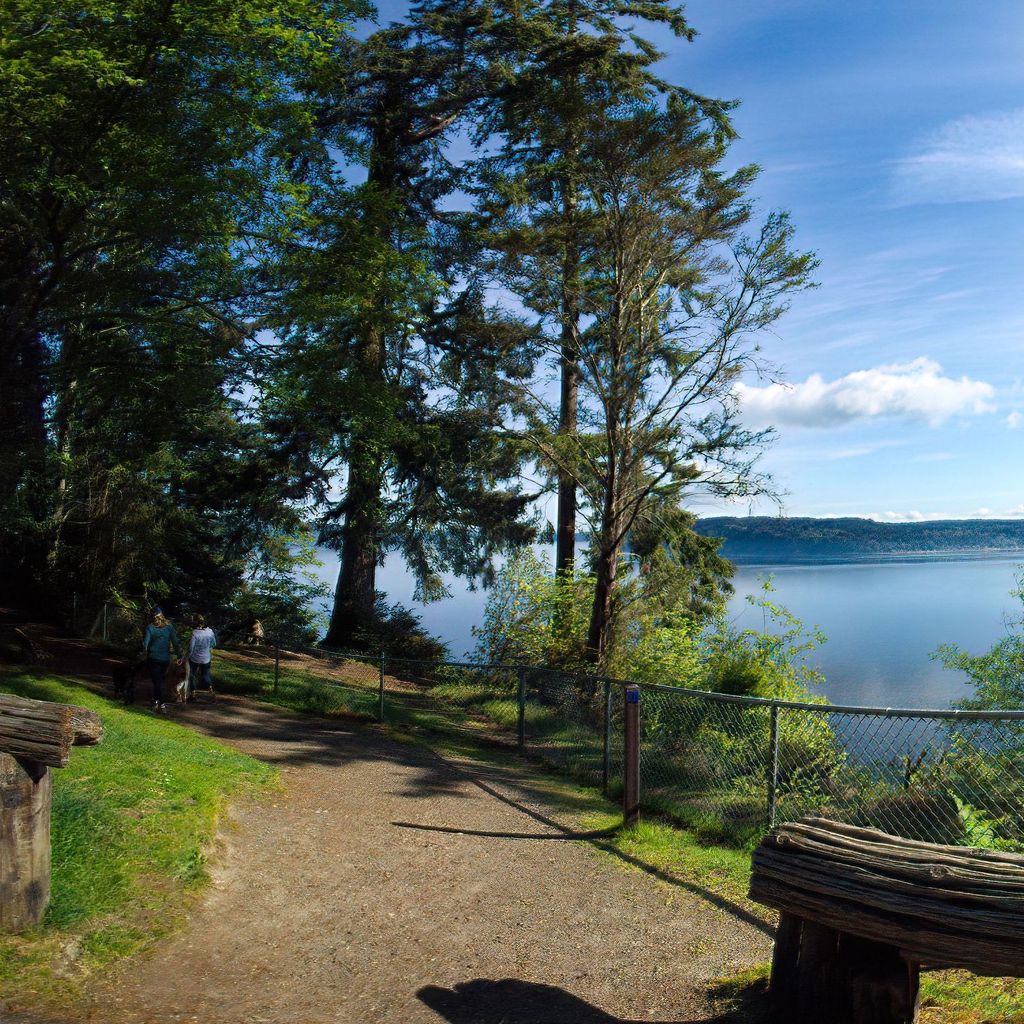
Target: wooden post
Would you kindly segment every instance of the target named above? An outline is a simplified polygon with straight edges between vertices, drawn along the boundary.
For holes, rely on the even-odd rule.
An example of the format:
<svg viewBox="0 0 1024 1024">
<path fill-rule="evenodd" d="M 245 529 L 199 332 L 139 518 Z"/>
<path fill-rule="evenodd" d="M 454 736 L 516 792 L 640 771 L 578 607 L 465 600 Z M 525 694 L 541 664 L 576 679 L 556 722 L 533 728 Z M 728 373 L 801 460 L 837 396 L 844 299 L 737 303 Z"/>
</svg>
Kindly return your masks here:
<svg viewBox="0 0 1024 1024">
<path fill-rule="evenodd" d="M 798 967 L 802 922 L 796 915 L 783 911 L 779 914 L 779 920 L 772 957 L 769 993 L 773 1015 L 779 1021 L 796 1021 L 796 1004 L 798 988 Z"/>
<path fill-rule="evenodd" d="M 0 932 L 17 932 L 40 924 L 48 904 L 50 891 L 50 817 L 52 794 L 52 774 L 49 767 L 39 762 L 0 752 L 0 903 Z"/>
<path fill-rule="evenodd" d="M 627 685 L 624 691 L 624 788 L 623 801 L 624 823 L 628 828 L 637 824 L 639 820 L 640 786 L 640 768 L 639 764 L 640 744 L 639 719 L 640 703 L 640 689 L 634 685 Z"/>
<path fill-rule="evenodd" d="M 919 985 L 919 968 L 917 964 L 907 962 L 893 946 L 847 934 L 841 934 L 835 988 L 840 994 L 842 1015 L 836 1018 L 840 1024 L 911 1024 L 917 1019 Z"/>
<path fill-rule="evenodd" d="M 836 992 L 839 934 L 838 930 L 804 919 L 801 932 L 797 1002 L 797 1015 L 794 1019 L 806 1024 L 838 1024 Z"/>
<path fill-rule="evenodd" d="M 775 827 L 776 819 L 776 812 L 779 766 L 779 744 L 778 721 L 779 709 L 776 703 L 772 703 L 770 710 L 769 751 L 767 811 L 767 823 L 769 828 Z"/>
<path fill-rule="evenodd" d="M 520 751 L 525 750 L 526 740 L 526 721 L 527 673 L 526 666 L 520 666 L 518 670 L 518 706 L 517 729 L 517 744 Z"/>
<path fill-rule="evenodd" d="M 278 644 L 275 640 L 275 656 L 274 675 L 273 694 L 276 696 L 278 692 L 280 672 L 280 649 Z"/>
<path fill-rule="evenodd" d="M 98 743 L 102 736 L 102 726 L 96 714 L 84 708 L 0 694 L 0 932 L 15 932 L 40 924 L 50 897 L 50 812 L 52 796 L 51 767 L 62 767 L 69 762 L 72 745 Z"/>
<path fill-rule="evenodd" d="M 607 678 L 604 682 L 604 722 L 602 780 L 602 791 L 607 797 L 609 788 L 610 776 L 612 709 L 612 683 Z"/>
</svg>

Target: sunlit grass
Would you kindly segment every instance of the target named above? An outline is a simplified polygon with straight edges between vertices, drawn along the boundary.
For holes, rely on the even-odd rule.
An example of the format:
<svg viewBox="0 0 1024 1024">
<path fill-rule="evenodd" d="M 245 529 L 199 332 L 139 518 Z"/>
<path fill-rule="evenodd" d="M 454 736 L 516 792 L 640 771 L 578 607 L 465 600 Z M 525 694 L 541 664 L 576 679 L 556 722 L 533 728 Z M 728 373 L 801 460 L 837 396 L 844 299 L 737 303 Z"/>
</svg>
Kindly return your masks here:
<svg viewBox="0 0 1024 1024">
<path fill-rule="evenodd" d="M 75 749 L 69 766 L 54 772 L 51 900 L 43 926 L 25 935 L 0 937 L 0 989 L 9 999 L 30 992 L 45 998 L 69 998 L 74 992 L 77 976 L 145 947 L 172 927 L 188 904 L 188 896 L 207 883 L 206 858 L 226 796 L 255 790 L 275 782 L 274 769 L 149 712 L 113 703 L 68 680 L 44 673 L 0 673 L 0 690 L 33 698 L 82 705 L 98 712 L 105 728 L 101 745 Z"/>
</svg>

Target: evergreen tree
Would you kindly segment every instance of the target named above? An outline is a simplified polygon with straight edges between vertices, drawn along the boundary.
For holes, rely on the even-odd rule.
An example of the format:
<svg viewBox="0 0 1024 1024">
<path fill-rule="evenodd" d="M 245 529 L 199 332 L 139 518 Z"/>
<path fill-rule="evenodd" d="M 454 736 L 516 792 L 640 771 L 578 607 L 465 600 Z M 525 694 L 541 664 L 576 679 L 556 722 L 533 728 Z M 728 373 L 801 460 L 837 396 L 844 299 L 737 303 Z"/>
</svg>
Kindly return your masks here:
<svg viewBox="0 0 1024 1024">
<path fill-rule="evenodd" d="M 752 215 L 746 195 L 756 169 L 721 172 L 728 144 L 695 103 L 673 95 L 664 109 L 649 104 L 612 113 L 582 148 L 581 205 L 587 213 L 580 309 L 588 322 L 581 334 L 580 355 L 583 435 L 577 480 L 587 497 L 585 511 L 591 530 L 595 589 L 587 646 L 599 664 L 608 656 L 613 634 L 618 576 L 627 540 L 636 532 L 641 551 L 692 558 L 692 541 L 679 544 L 691 524 L 674 512 L 695 491 L 730 496 L 753 493 L 764 485 L 755 461 L 768 435 L 746 430 L 739 421 L 734 386 L 742 374 L 759 368 L 757 336 L 782 316 L 791 292 L 806 286 L 816 261 L 792 249 L 792 229 L 785 215 L 771 214 L 751 238 L 742 234 Z M 558 435 L 545 436 L 542 419 L 536 425 L 540 444 L 554 447 Z"/>
<path fill-rule="evenodd" d="M 471 578 L 487 577 L 495 549 L 524 542 L 532 533 L 523 520 L 527 502 L 516 483 L 518 456 L 499 437 L 508 400 L 503 380 L 528 376 L 531 366 L 516 319 L 489 307 L 474 248 L 450 206 L 461 181 L 461 168 L 449 158 L 449 143 L 501 86 L 504 71 L 498 45 L 501 35 L 486 4 L 468 2 L 455 5 L 431 2 L 412 7 L 409 24 L 384 28 L 353 48 L 343 76 L 334 87 L 328 82 L 323 126 L 338 128 L 356 140 L 355 156 L 366 166 L 366 182 L 350 196 L 365 243 L 364 294 L 355 306 L 341 299 L 318 318 L 307 318 L 290 339 L 298 380 L 324 398 L 310 408 L 304 429 L 320 463 L 342 476 L 343 493 L 327 510 L 321 537 L 340 550 L 341 563 L 327 643 L 338 645 L 364 641 L 379 615 L 375 571 L 388 550 L 400 551 L 417 579 L 418 595 L 427 600 L 442 595 L 441 569 Z M 331 254 L 337 251 L 336 230 L 348 231 L 348 220 L 320 223 L 322 279 L 330 277 Z"/>
<path fill-rule="evenodd" d="M 691 40 L 694 34 L 679 5 L 664 2 L 620 4 L 597 0 L 543 0 L 511 6 L 510 54 L 515 58 L 515 76 L 485 127 L 503 139 L 499 152 L 481 161 L 479 190 L 489 244 L 499 253 L 501 278 L 541 319 L 542 328 L 558 339 L 557 364 L 560 387 L 556 436 L 538 454 L 557 490 L 555 573 L 572 575 L 577 527 L 577 478 L 579 470 L 578 397 L 580 382 L 581 286 L 585 215 L 580 210 L 581 151 L 587 137 L 617 105 L 667 93 L 686 95 L 726 134 L 731 132 L 727 118 L 728 104 L 693 95 L 658 78 L 653 67 L 663 55 L 634 29 L 634 23 L 668 27 L 676 37 Z"/>
<path fill-rule="evenodd" d="M 163 528 L 147 502 L 163 510 L 177 472 L 168 453 L 221 442 L 224 433 L 213 420 L 225 415 L 244 434 L 248 415 L 229 396 L 259 352 L 247 325 L 264 313 L 269 284 L 263 272 L 302 206 L 290 168 L 309 140 L 309 113 L 303 82 L 363 7 L 355 2 L 198 0 L 194 3 L 27 0 L 0 9 L 0 213 L 0 578 L 9 598 L 24 604 L 46 586 L 67 590 L 58 577 L 66 569 L 86 576 L 97 600 L 109 586 L 136 586 L 160 573 L 154 543 Z M 110 548 L 133 542 L 131 573 Z M 210 427 L 209 435 L 195 429 L 195 414 Z"/>
</svg>

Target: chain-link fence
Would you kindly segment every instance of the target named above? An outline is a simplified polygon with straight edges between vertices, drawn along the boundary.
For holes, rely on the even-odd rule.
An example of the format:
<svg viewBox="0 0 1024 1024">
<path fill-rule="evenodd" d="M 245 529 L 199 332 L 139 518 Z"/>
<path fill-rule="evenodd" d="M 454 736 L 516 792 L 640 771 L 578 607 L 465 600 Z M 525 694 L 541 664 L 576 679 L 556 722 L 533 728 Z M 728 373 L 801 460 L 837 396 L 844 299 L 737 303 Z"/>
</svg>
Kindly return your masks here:
<svg viewBox="0 0 1024 1024">
<path fill-rule="evenodd" d="M 752 698 L 640 683 L 639 779 L 642 806 L 714 841 L 749 846 L 776 822 L 817 814 L 923 841 L 1024 850 L 1024 711 L 985 712 L 864 708 Z M 241 650 L 240 661 L 220 667 L 237 691 L 271 695 L 280 703 L 328 713 L 356 713 L 406 727 L 444 732 L 517 748 L 615 796 L 622 792 L 624 681 L 536 667 L 421 661 L 388 655 L 372 656 L 314 648 L 278 651 L 272 645 Z"/>
<path fill-rule="evenodd" d="M 641 686 L 639 766 L 642 804 L 713 840 L 748 846 L 772 824 L 812 813 L 922 841 L 1010 849 L 1024 849 L 1024 711 L 987 712 L 866 708 L 748 698 L 659 686 Z"/>
</svg>

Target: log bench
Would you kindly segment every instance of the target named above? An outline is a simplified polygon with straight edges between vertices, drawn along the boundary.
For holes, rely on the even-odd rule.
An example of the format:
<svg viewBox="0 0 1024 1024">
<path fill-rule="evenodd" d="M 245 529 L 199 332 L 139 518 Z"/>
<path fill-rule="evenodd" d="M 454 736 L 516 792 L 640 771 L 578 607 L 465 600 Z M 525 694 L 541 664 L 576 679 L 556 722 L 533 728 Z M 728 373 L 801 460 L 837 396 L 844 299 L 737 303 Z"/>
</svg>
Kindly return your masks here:
<svg viewBox="0 0 1024 1024">
<path fill-rule="evenodd" d="M 27 699 L 0 692 L 0 932 L 17 932 L 41 923 L 50 897 L 50 812 L 52 797 L 51 769 L 67 766 L 73 745 L 93 745 L 102 739 L 102 725 L 98 715 L 81 707 Z"/>
<path fill-rule="evenodd" d="M 916 1021 L 920 970 L 958 968 L 990 976 L 1024 976 L 1024 856 L 1004 852 L 928 844 L 817 817 L 779 826 L 764 838 L 754 853 L 750 898 L 780 912 L 769 991 L 773 1015 L 777 1021 L 799 1021 L 803 1024 L 905 1024 Z"/>
</svg>

